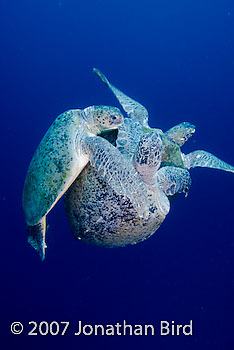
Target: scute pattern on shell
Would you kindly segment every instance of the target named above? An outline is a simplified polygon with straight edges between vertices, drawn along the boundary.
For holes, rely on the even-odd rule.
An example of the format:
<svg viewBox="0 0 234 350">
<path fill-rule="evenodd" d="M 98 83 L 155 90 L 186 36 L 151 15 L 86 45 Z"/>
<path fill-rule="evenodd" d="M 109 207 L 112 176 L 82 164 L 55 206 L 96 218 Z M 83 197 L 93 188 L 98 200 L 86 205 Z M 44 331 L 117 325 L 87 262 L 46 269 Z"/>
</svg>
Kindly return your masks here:
<svg viewBox="0 0 234 350">
<path fill-rule="evenodd" d="M 96 172 L 90 165 L 87 165 L 80 175 L 68 190 L 65 196 L 65 209 L 74 237 L 84 242 L 107 247 L 119 247 L 131 244 L 135 244 L 144 240 L 151 236 L 158 228 L 164 220 L 165 216 L 161 212 L 156 206 L 153 192 L 149 192 L 148 197 L 150 204 L 149 217 L 144 219 L 139 217 L 128 198 L 116 194 L 113 190 Z"/>
</svg>

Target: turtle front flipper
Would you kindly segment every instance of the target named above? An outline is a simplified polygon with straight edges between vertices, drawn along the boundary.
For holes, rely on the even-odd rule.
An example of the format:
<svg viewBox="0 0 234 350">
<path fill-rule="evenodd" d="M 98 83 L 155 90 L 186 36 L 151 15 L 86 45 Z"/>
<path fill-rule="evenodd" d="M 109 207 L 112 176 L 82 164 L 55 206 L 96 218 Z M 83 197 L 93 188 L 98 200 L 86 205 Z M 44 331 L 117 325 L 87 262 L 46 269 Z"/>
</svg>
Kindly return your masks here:
<svg viewBox="0 0 234 350">
<path fill-rule="evenodd" d="M 232 172 L 234 172 L 234 167 L 223 161 L 218 158 L 212 154 L 208 152 L 201 150 L 197 150 L 186 155 L 182 154 L 184 165 L 187 169 L 189 169 L 195 167 L 204 167 L 217 169 Z"/>
<path fill-rule="evenodd" d="M 22 199 L 26 222 L 28 226 L 29 242 L 39 253 L 43 259 L 45 252 L 45 239 L 46 227 L 45 218 L 48 213 L 62 196 L 81 171 L 88 162 L 88 158 L 82 157 L 78 159 L 75 149 L 75 140 L 79 129 L 82 110 L 72 110 L 63 113 L 56 119 L 47 132 L 40 143 L 30 163 L 25 181 Z"/>
<path fill-rule="evenodd" d="M 47 247 L 45 242 L 46 224 L 46 216 L 44 216 L 36 225 L 32 226 L 27 226 L 28 241 L 31 245 L 39 254 L 42 260 L 42 262 L 45 258 L 45 250 Z"/>
<path fill-rule="evenodd" d="M 128 115 L 129 117 L 138 121 L 142 123 L 143 126 L 148 127 L 148 113 L 147 109 L 138 102 L 129 97 L 122 92 L 110 83 L 103 73 L 99 70 L 97 68 L 93 68 L 93 70 L 99 77 L 110 89 L 116 97 L 124 110 Z"/>
<path fill-rule="evenodd" d="M 169 166 L 165 166 L 158 170 L 157 174 L 156 175 L 156 182 L 163 191 L 167 196 L 172 196 L 178 193 L 184 192 L 187 196 L 191 183 L 191 178 L 189 173 L 187 169 L 183 169 L 178 167 Z"/>
<path fill-rule="evenodd" d="M 148 216 L 148 204 L 145 184 L 142 181 L 136 171 L 131 162 L 124 158 L 117 148 L 116 148 L 103 138 L 96 136 L 89 136 L 82 139 L 81 146 L 82 153 L 90 158 L 90 164 L 95 168 L 98 173 L 112 188 L 117 194 L 127 197 L 131 202 L 138 213 L 140 217 Z"/>
<path fill-rule="evenodd" d="M 116 143 L 117 148 L 122 154 L 132 160 L 138 147 L 138 144 L 143 134 L 142 125 L 142 124 L 132 119 L 125 118 L 124 123 L 124 124 L 119 127 Z"/>
<path fill-rule="evenodd" d="M 191 124 L 188 122 L 183 122 L 169 129 L 165 134 L 169 140 L 173 141 L 175 143 L 180 146 L 181 146 L 194 134 L 195 130 L 195 126 Z"/>
</svg>

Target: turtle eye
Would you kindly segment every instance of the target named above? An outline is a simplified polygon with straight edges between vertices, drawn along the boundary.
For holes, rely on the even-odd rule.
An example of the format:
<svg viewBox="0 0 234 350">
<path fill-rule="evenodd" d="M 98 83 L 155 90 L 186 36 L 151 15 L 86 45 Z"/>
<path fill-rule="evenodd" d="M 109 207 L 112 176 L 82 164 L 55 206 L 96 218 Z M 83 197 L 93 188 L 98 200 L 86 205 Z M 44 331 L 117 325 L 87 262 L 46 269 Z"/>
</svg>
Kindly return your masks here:
<svg viewBox="0 0 234 350">
<path fill-rule="evenodd" d="M 120 122 L 120 118 L 118 116 L 114 115 L 110 115 L 110 118 L 109 119 L 111 123 L 116 124 Z"/>
</svg>

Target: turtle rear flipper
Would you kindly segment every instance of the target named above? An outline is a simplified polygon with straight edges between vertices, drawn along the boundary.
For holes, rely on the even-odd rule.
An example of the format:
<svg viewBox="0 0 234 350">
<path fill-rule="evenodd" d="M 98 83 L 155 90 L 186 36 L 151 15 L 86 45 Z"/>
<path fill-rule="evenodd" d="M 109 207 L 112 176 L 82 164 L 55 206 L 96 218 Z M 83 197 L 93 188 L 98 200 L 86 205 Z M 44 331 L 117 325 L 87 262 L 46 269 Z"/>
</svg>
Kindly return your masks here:
<svg viewBox="0 0 234 350">
<path fill-rule="evenodd" d="M 234 172 L 234 167 L 223 161 L 218 158 L 212 154 L 208 152 L 201 150 L 197 150 L 186 155 L 182 154 L 183 159 L 184 163 L 184 166 L 188 169 L 195 167 L 204 167 L 217 169 L 232 172 Z"/>
<path fill-rule="evenodd" d="M 47 246 L 46 245 L 45 241 L 46 225 L 46 216 L 44 216 L 39 222 L 39 223 L 33 226 L 27 226 L 28 241 L 31 245 L 39 254 L 42 260 L 42 262 L 45 258 L 45 250 Z"/>
<path fill-rule="evenodd" d="M 124 110 L 128 115 L 130 119 L 131 118 L 134 119 L 142 123 L 143 126 L 148 127 L 148 113 L 147 109 L 138 102 L 129 97 L 122 92 L 110 83 L 103 73 L 99 70 L 97 68 L 93 68 L 93 70 L 99 77 L 110 89 L 116 97 Z"/>
</svg>

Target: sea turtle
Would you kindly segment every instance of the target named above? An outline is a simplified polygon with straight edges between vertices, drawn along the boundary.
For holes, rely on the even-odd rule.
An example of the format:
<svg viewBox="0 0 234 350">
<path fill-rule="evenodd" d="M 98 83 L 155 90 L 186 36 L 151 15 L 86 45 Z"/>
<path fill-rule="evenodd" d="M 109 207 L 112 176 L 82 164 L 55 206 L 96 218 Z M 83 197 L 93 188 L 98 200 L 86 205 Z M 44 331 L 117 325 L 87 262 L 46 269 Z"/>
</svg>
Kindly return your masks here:
<svg viewBox="0 0 234 350">
<path fill-rule="evenodd" d="M 234 172 L 234 167 L 220 160 L 208 152 L 202 151 L 196 151 L 186 155 L 181 152 L 180 148 L 195 131 L 195 127 L 189 123 L 185 122 L 177 125 L 164 133 L 158 129 L 153 129 L 148 126 L 148 112 L 144 107 L 124 94 L 112 85 L 99 70 L 93 69 L 104 82 L 108 85 L 119 101 L 129 118 L 125 120 L 123 125 L 119 127 L 116 143 L 118 149 L 135 167 L 146 185 L 146 191 L 150 205 L 150 215 L 145 218 L 140 218 L 128 199 L 124 199 L 113 190 L 97 173 L 89 164 L 85 168 L 66 194 L 65 199 L 65 208 L 72 231 L 76 238 L 85 242 L 109 247 L 120 246 L 137 243 L 151 236 L 160 226 L 169 211 L 170 204 L 165 194 L 170 198 L 182 191 L 187 192 L 190 185 L 190 177 L 187 169 L 198 166 L 215 168 Z"/>
<path fill-rule="evenodd" d="M 134 244 L 147 238 L 157 230 L 164 220 L 170 209 L 170 204 L 167 196 L 182 192 L 188 193 L 191 181 L 189 171 L 178 167 L 166 166 L 158 170 L 160 163 L 160 147 L 161 135 L 157 132 L 151 132 L 142 136 L 139 143 L 136 151 L 133 157 L 128 157 L 124 155 L 129 163 L 133 163 L 144 182 L 149 205 L 149 213 L 148 217 L 140 217 L 128 199 L 116 193 L 114 189 L 106 181 L 101 178 L 92 166 L 88 165 L 85 168 L 66 193 L 65 198 L 65 210 L 74 236 L 78 239 L 88 243 L 110 247 L 124 246 L 130 244 Z"/>
<path fill-rule="evenodd" d="M 223 161 L 207 151 L 197 150 L 186 155 L 182 153 L 180 147 L 195 133 L 195 126 L 187 122 L 183 122 L 173 127 L 164 133 L 162 131 L 163 145 L 161 157 L 161 166 L 170 165 L 177 166 L 188 169 L 195 167 L 204 167 L 217 169 L 232 172 L 234 172 L 234 167 Z M 124 142 L 124 153 L 128 153 L 130 147 L 133 154 L 143 133 L 155 130 L 148 126 L 148 112 L 146 108 L 126 95 L 110 83 L 103 73 L 95 67 L 93 70 L 99 77 L 111 90 L 118 100 L 123 109 L 131 120 L 132 125 L 131 136 L 128 132 L 126 138 L 126 129 L 124 126 L 120 126 L 117 140 L 117 147 L 119 150 Z M 136 121 L 140 121 L 140 125 L 136 126 Z"/>
<path fill-rule="evenodd" d="M 45 256 L 45 248 L 46 216 L 60 198 L 66 191 L 83 169 L 88 162 L 95 168 L 97 172 L 118 194 L 128 198 L 139 215 L 141 217 L 148 214 L 148 207 L 144 184 L 138 175 L 132 164 L 127 162 L 118 149 L 113 146 L 106 140 L 96 135 L 103 131 L 118 128 L 123 122 L 123 116 L 118 108 L 106 106 L 91 106 L 84 109 L 69 110 L 59 115 L 49 129 L 40 143 L 33 157 L 29 166 L 24 186 L 23 195 L 23 206 L 26 222 L 28 226 L 28 241 L 39 253 L 43 260 Z"/>
</svg>

